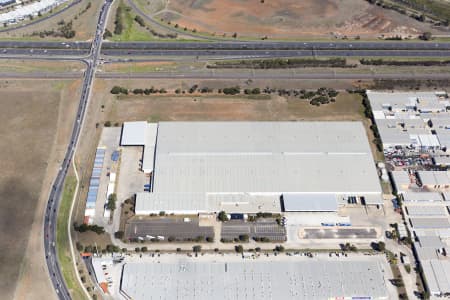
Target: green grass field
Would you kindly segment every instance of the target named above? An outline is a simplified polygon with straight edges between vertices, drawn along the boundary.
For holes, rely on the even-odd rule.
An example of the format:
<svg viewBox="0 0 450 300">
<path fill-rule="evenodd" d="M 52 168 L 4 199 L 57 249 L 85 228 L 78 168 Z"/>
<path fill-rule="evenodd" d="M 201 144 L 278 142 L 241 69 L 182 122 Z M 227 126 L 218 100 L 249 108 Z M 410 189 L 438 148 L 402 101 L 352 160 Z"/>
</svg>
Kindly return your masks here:
<svg viewBox="0 0 450 300">
<path fill-rule="evenodd" d="M 57 241 L 57 253 L 63 276 L 69 290 L 73 299 L 86 299 L 82 289 L 79 285 L 76 276 L 76 271 L 73 266 L 71 255 L 68 233 L 68 222 L 70 211 L 72 201 L 76 185 L 76 178 L 73 176 L 68 176 L 65 181 L 64 188 L 57 221 L 57 233 L 56 237 Z"/>
</svg>

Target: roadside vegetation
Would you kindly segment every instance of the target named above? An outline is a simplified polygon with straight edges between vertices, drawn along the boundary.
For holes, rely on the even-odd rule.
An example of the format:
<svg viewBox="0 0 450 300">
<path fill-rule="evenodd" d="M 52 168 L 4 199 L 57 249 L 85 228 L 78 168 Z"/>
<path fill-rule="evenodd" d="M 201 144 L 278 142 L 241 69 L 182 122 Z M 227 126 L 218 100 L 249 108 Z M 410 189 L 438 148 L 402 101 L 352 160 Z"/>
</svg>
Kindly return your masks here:
<svg viewBox="0 0 450 300">
<path fill-rule="evenodd" d="M 247 68 L 256 69 L 279 69 L 296 68 L 319 67 L 346 68 L 353 68 L 357 66 L 353 64 L 347 64 L 346 59 L 342 58 L 317 59 L 297 58 L 289 58 L 287 59 L 277 58 L 275 59 L 268 59 L 248 60 L 230 61 L 216 62 L 213 64 L 207 65 L 207 68 L 216 69 L 226 68 L 249 69 Z"/>
<path fill-rule="evenodd" d="M 114 86 L 110 91 L 111 94 L 118 95 L 127 95 L 131 94 L 135 95 L 168 94 L 182 95 L 187 94 L 220 94 L 232 96 L 245 94 L 249 99 L 265 99 L 272 94 L 277 94 L 280 96 L 284 96 L 308 101 L 312 105 L 318 106 L 336 101 L 336 98 L 339 94 L 339 92 L 331 88 L 322 87 L 316 90 L 294 89 L 278 89 L 267 87 L 263 89 L 257 87 L 253 88 L 247 88 L 242 90 L 239 86 L 234 86 L 215 89 L 205 86 L 201 88 L 198 84 L 194 84 L 188 89 L 183 89 L 167 90 L 163 88 L 157 88 L 153 87 L 147 88 L 137 88 L 131 89 L 120 86 Z"/>
<path fill-rule="evenodd" d="M 104 38 L 111 38 L 112 40 L 127 41 L 137 41 L 150 40 L 155 38 L 160 39 L 173 39 L 177 38 L 177 33 L 162 33 L 155 30 L 149 26 L 141 16 L 135 14 L 131 7 L 125 5 L 123 1 L 121 1 L 118 6 L 116 11 L 114 24 L 114 28 L 113 32 L 105 30 Z"/>
<path fill-rule="evenodd" d="M 77 280 L 74 267 L 72 262 L 69 238 L 68 234 L 69 234 L 68 222 L 72 200 L 74 195 L 76 184 L 76 178 L 73 176 L 67 176 L 64 186 L 64 189 L 60 205 L 57 221 L 56 245 L 58 258 L 61 268 L 62 274 L 73 299 L 84 299 L 85 296 Z"/>
<path fill-rule="evenodd" d="M 59 38 L 62 37 L 66 39 L 73 39 L 76 35 L 76 30 L 74 29 L 73 22 L 90 10 L 92 6 L 92 2 L 88 2 L 84 8 L 74 16 L 71 20 L 67 21 L 62 18 L 57 24 L 57 28 L 53 29 L 38 31 L 34 31 L 30 36 L 39 36 L 40 38 L 53 37 Z"/>
<path fill-rule="evenodd" d="M 360 62 L 363 65 L 372 65 L 379 66 L 377 65 L 396 66 L 449 66 L 450 64 L 450 60 L 394 60 L 372 59 L 361 59 Z"/>
</svg>

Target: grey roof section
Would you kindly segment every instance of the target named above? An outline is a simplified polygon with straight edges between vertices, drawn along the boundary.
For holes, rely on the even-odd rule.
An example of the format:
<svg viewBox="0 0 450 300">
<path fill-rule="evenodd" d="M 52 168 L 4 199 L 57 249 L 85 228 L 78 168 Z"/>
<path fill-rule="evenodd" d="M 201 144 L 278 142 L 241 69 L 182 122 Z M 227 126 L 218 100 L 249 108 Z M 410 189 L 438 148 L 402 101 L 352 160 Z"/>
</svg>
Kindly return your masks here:
<svg viewBox="0 0 450 300">
<path fill-rule="evenodd" d="M 245 260 L 237 262 L 194 262 L 180 259 L 174 263 L 129 263 L 124 265 L 121 290 L 134 300 L 169 299 L 184 299 L 207 300 L 215 298 L 227 300 L 232 299 L 299 299 L 320 300 L 343 296 L 349 297 L 368 296 L 375 299 L 388 297 L 383 273 L 378 261 L 357 260 L 333 261 L 291 261 L 263 262 L 252 260 Z"/>
<path fill-rule="evenodd" d="M 163 211 L 167 213 L 184 214 L 195 214 L 200 213 L 225 211 L 229 213 L 245 213 L 268 212 L 277 213 L 281 212 L 281 205 L 279 195 L 266 195 L 232 194 L 217 194 L 195 193 L 153 193 L 144 192 L 136 194 L 136 205 L 135 210 L 136 214 L 141 215 L 156 213 Z"/>
<path fill-rule="evenodd" d="M 399 120 L 385 119 L 376 120 L 377 127 L 381 138 L 384 145 L 392 145 L 407 146 L 411 145 L 410 137 L 408 132 L 402 130 L 399 125 Z"/>
<path fill-rule="evenodd" d="M 405 202 L 439 202 L 443 200 L 442 194 L 438 192 L 407 192 L 403 193 L 403 198 Z"/>
<path fill-rule="evenodd" d="M 278 193 L 297 192 L 354 194 L 373 193 L 381 194 L 381 190 L 374 163 L 370 154 L 358 155 L 328 154 L 308 154 L 288 155 L 277 153 L 278 154 L 200 155 L 165 155 L 157 154 L 155 169 L 154 192 L 201 192 L 224 193 L 245 192 Z"/>
<path fill-rule="evenodd" d="M 438 139 L 442 147 L 445 147 L 450 148 L 450 130 L 448 129 L 442 129 L 439 128 L 435 129 L 437 136 Z"/>
<path fill-rule="evenodd" d="M 410 218 L 411 223 L 414 229 L 416 228 L 420 229 L 421 228 L 427 229 L 428 228 L 446 228 L 450 227 L 450 224 L 448 218 L 437 217 L 433 218 L 423 218 L 418 217 L 414 218 Z"/>
<path fill-rule="evenodd" d="M 139 146 L 145 145 L 146 132 L 148 123 L 144 121 L 138 121 L 134 122 L 124 122 L 123 127 L 122 137 L 121 141 L 121 145 L 126 146 L 132 146 L 141 145 Z"/>
<path fill-rule="evenodd" d="M 362 122 L 160 122 L 158 136 L 158 154 L 185 153 L 271 153 L 370 153 L 370 148 Z"/>
<path fill-rule="evenodd" d="M 406 208 L 409 216 L 413 217 L 416 216 L 447 216 L 447 213 L 445 208 L 441 206 L 420 205 L 407 205 Z"/>
<path fill-rule="evenodd" d="M 367 93 L 372 109 L 376 111 L 385 110 L 390 106 L 392 111 L 402 111 L 408 108 L 412 110 L 415 106 L 420 111 L 445 111 L 446 101 L 442 99 L 439 99 L 439 93 L 442 94 L 442 92 L 394 92 L 396 93 L 388 92 L 367 91 Z"/>
<path fill-rule="evenodd" d="M 149 173 L 153 171 L 154 166 L 155 148 L 157 135 L 158 125 L 157 123 L 148 123 L 145 135 L 145 141 L 143 159 L 142 168 L 144 172 Z"/>
<path fill-rule="evenodd" d="M 450 261 L 434 259 L 422 262 L 421 264 L 427 283 L 429 289 L 431 293 L 436 295 L 441 294 L 450 293 Z"/>
<path fill-rule="evenodd" d="M 395 186 L 395 188 L 399 193 L 408 190 L 409 185 L 411 184 L 411 180 L 407 171 L 392 171 L 390 172 L 393 182 Z"/>
<path fill-rule="evenodd" d="M 437 249 L 446 247 L 446 246 L 441 240 L 439 236 L 433 235 L 427 235 L 423 236 L 418 236 L 419 242 L 421 247 L 430 247 L 434 249 Z"/>
<path fill-rule="evenodd" d="M 381 194 L 381 189 L 365 131 L 361 122 L 160 122 L 158 130 L 154 186 L 154 192 L 181 192 L 196 193 L 200 192 L 223 193 L 247 192 L 254 193 L 285 193 L 289 192 L 336 193 L 370 193 Z"/>
<path fill-rule="evenodd" d="M 337 200 L 335 195 L 331 194 L 317 194 L 295 193 L 288 193 L 283 195 L 282 200 L 283 198 L 284 211 L 288 212 L 303 211 L 316 212 L 325 211 L 330 212 L 334 212 L 338 210 L 338 205 Z"/>
<path fill-rule="evenodd" d="M 420 180 L 423 185 L 438 186 L 446 185 L 450 185 L 450 179 L 447 171 L 417 171 Z"/>
<path fill-rule="evenodd" d="M 431 259 L 436 259 L 438 258 L 437 251 L 435 248 L 431 247 L 421 247 L 420 243 L 418 242 L 414 242 L 416 252 L 418 257 L 421 262 Z"/>
<path fill-rule="evenodd" d="M 434 156 L 433 159 L 435 164 L 438 165 L 450 166 L 450 156 Z M 449 142 L 448 145 L 450 145 L 450 140 L 449 138 Z M 450 138 L 450 134 L 449 137 Z"/>
<path fill-rule="evenodd" d="M 143 146 L 144 148 L 142 167 L 142 170 L 146 173 L 152 172 L 154 167 L 155 149 L 158 127 L 158 123 L 148 123 L 144 121 L 137 121 L 135 122 L 124 122 L 123 127 L 121 142 L 121 146 Z"/>
</svg>

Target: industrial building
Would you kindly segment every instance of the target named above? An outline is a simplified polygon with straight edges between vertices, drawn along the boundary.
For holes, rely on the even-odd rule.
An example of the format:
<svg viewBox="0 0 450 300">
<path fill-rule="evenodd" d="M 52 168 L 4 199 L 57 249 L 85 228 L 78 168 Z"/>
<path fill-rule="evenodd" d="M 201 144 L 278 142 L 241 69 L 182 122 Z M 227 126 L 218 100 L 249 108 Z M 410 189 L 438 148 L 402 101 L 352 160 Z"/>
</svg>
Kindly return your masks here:
<svg viewBox="0 0 450 300">
<path fill-rule="evenodd" d="M 125 122 L 123 128 L 121 142 L 121 146 L 143 146 L 142 171 L 151 174 L 151 192 L 138 192 L 136 196 L 135 214 L 146 215 L 163 211 L 167 213 L 184 214 L 225 211 L 229 212 L 254 213 L 261 211 L 273 212 L 288 211 L 335 211 L 339 205 L 349 203 L 382 204 L 381 189 L 365 130 L 361 122 L 161 122 L 157 124 L 142 122 Z"/>
<path fill-rule="evenodd" d="M 450 145 L 450 113 L 448 110 L 450 103 L 448 96 L 445 92 L 377 92 L 368 90 L 367 94 L 376 124 L 385 150 L 391 150 L 397 148 L 409 148 L 421 152 L 432 152 L 438 150 L 442 150 L 445 152 Z"/>
<path fill-rule="evenodd" d="M 388 299 L 384 271 L 379 260 L 374 258 L 370 260 L 365 259 L 339 260 L 314 260 L 302 261 L 296 260 L 266 261 L 252 260 L 226 261 L 195 261 L 184 259 L 178 259 L 172 262 L 128 263 L 123 266 L 121 285 L 121 294 L 127 299 L 141 300 L 160 299 L 194 299 L 199 300 L 206 299 L 303 299 L 315 300 L 332 299 Z"/>
</svg>

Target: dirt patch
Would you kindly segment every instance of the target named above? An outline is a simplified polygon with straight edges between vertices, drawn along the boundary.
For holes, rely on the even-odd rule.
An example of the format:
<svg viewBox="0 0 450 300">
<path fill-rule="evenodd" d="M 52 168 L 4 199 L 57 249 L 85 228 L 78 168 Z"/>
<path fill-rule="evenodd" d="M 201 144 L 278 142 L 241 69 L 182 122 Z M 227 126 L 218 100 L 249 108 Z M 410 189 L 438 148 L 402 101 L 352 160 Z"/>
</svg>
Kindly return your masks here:
<svg viewBox="0 0 450 300">
<path fill-rule="evenodd" d="M 0 291 L 4 299 L 27 299 L 51 299 L 55 296 L 47 275 L 42 244 L 42 224 L 48 190 L 57 168 L 57 160 L 61 158 L 69 135 L 68 132 L 72 126 L 77 102 L 77 89 L 80 81 L 9 80 L 0 82 L 1 89 L 2 105 L 0 116 L 3 123 L 0 129 L 1 140 L 0 145 L 0 218 L 0 248 L 2 252 L 0 259 Z"/>
<path fill-rule="evenodd" d="M 276 38 L 283 38 L 337 36 L 366 36 L 374 37 L 382 34 L 389 35 L 416 35 L 430 28 L 423 24 L 408 17 L 394 12 L 390 12 L 361 0 L 309 0 L 305 1 L 291 0 L 263 1 L 221 0 L 171 0 L 166 7 L 158 12 L 153 11 L 158 19 L 163 18 L 179 24 L 180 28 L 186 27 L 191 30 L 195 29 L 200 32 L 207 32 L 219 35 L 227 34 L 229 36 L 236 32 L 238 36 L 250 36 Z M 150 13 L 154 8 L 147 5 L 147 9 Z"/>
</svg>

